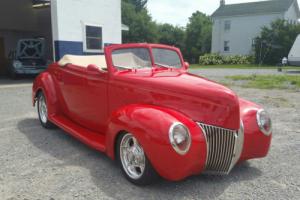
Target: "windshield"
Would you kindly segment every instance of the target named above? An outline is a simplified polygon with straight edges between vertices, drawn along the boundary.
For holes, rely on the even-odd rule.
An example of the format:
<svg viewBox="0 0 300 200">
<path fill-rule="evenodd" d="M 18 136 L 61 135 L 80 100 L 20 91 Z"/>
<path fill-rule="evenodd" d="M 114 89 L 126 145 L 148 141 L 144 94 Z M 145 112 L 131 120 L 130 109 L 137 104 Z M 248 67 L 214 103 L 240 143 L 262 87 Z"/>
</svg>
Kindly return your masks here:
<svg viewBox="0 0 300 200">
<path fill-rule="evenodd" d="M 129 69 L 152 68 L 150 67 L 152 67 L 150 54 L 148 49 L 146 48 L 129 48 L 125 49 L 121 49 L 113 51 L 112 55 L 113 65 L 120 70 Z"/>
<path fill-rule="evenodd" d="M 162 67 L 169 68 L 181 68 L 182 66 L 181 60 L 179 56 L 176 51 L 171 50 L 167 49 L 159 48 L 154 48 L 152 49 L 155 65 Z"/>
</svg>

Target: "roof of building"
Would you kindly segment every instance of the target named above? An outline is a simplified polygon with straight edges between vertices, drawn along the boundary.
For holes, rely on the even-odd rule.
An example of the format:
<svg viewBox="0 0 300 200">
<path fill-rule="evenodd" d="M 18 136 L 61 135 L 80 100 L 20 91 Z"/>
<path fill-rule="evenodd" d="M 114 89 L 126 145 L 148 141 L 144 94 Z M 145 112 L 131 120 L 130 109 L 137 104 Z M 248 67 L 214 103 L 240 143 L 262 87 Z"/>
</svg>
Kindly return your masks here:
<svg viewBox="0 0 300 200">
<path fill-rule="evenodd" d="M 271 0 L 267 1 L 254 2 L 235 4 L 221 5 L 212 15 L 212 17 L 224 17 L 229 16 L 250 15 L 265 14 L 272 13 L 279 13 L 286 12 L 294 2 L 296 3 L 298 11 L 298 15 L 300 14 L 298 5 L 297 0 Z"/>
</svg>

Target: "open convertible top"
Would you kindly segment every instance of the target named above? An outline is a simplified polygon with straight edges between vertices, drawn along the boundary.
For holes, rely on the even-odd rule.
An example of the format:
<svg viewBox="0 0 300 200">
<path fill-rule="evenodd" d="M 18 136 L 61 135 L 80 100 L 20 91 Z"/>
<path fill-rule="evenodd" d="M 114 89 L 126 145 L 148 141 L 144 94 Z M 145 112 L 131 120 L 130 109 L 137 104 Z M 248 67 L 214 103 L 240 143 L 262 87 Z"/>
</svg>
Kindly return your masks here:
<svg viewBox="0 0 300 200">
<path fill-rule="evenodd" d="M 86 67 L 91 64 L 93 64 L 97 66 L 102 69 L 106 69 L 107 67 L 107 65 L 106 60 L 104 55 L 100 55 L 84 56 L 70 55 L 66 55 L 57 63 L 62 67 L 68 64 L 71 64 L 82 67 Z"/>
<path fill-rule="evenodd" d="M 103 55 L 82 56 L 72 55 L 66 55 L 57 63 L 62 67 L 68 64 L 72 64 L 81 67 L 86 68 L 87 66 L 92 64 L 97 66 L 98 68 L 103 69 L 107 69 L 107 65 L 105 56 Z M 151 61 L 146 61 L 141 58 L 130 52 L 127 52 L 123 53 L 118 53 L 113 55 L 114 64 L 117 66 L 121 66 L 126 67 L 126 66 L 123 66 L 125 62 L 127 66 L 131 66 L 137 66 L 135 67 L 142 66 L 151 66 Z"/>
</svg>

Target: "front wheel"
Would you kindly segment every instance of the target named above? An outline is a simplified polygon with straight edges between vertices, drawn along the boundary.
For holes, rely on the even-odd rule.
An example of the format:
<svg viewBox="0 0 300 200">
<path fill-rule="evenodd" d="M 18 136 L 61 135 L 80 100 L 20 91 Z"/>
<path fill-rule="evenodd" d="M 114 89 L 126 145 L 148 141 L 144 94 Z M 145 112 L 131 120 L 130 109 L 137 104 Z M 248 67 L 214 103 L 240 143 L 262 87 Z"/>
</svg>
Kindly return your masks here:
<svg viewBox="0 0 300 200">
<path fill-rule="evenodd" d="M 37 97 L 37 108 L 39 119 L 40 122 L 42 126 L 48 129 L 50 129 L 55 128 L 54 124 L 49 121 L 48 118 L 48 110 L 45 96 L 44 96 L 43 92 L 39 92 L 38 96 Z"/>
<path fill-rule="evenodd" d="M 143 149 L 134 136 L 130 133 L 126 133 L 121 135 L 118 139 L 117 148 L 118 146 L 117 157 L 123 173 L 128 180 L 134 184 L 139 185 L 147 185 L 152 183 L 158 179 L 158 175 L 153 168 L 150 162 L 147 158 L 145 154 Z"/>
</svg>

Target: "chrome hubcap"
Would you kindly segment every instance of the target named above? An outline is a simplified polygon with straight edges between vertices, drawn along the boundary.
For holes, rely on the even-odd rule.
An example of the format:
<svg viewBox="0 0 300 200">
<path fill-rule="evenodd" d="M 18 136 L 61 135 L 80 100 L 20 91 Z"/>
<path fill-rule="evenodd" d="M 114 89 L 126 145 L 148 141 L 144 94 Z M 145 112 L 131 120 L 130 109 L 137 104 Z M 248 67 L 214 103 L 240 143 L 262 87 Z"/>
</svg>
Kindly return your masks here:
<svg viewBox="0 0 300 200">
<path fill-rule="evenodd" d="M 47 108 L 44 96 L 42 94 L 39 99 L 39 112 L 40 118 L 43 123 L 47 123 Z"/>
<path fill-rule="evenodd" d="M 120 157 L 122 164 L 123 167 L 128 176 L 133 179 L 137 179 L 141 177 L 143 175 L 145 168 L 145 155 L 143 150 L 136 139 L 132 134 L 128 133 L 122 139 L 120 146 Z"/>
</svg>

